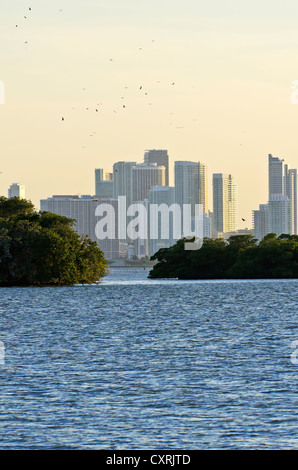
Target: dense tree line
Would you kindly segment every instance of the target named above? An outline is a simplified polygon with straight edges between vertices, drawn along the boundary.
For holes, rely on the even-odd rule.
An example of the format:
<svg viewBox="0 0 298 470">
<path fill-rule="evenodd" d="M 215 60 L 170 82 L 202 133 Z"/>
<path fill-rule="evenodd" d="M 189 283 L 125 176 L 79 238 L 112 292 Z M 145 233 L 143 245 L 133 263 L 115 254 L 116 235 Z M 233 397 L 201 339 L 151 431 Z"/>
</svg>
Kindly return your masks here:
<svg viewBox="0 0 298 470">
<path fill-rule="evenodd" d="M 278 237 L 272 233 L 265 236 L 260 243 L 251 235 L 240 235 L 232 236 L 226 241 L 222 239 L 213 239 L 205 238 L 200 249 L 193 251 L 185 250 L 185 240 L 181 239 L 173 247 L 161 249 L 150 258 L 158 262 L 150 272 L 149 278 L 158 278 L 199 279 L 253 279 L 276 278 L 298 278 L 298 236 L 285 234 Z"/>
<path fill-rule="evenodd" d="M 70 285 L 80 283 L 90 283 L 95 282 L 105 276 L 107 269 L 107 262 L 97 244 L 87 237 L 82 238 L 73 229 L 74 220 L 48 212 L 36 212 L 32 203 L 24 199 L 0 197 L 0 286 L 17 286 Z"/>
</svg>

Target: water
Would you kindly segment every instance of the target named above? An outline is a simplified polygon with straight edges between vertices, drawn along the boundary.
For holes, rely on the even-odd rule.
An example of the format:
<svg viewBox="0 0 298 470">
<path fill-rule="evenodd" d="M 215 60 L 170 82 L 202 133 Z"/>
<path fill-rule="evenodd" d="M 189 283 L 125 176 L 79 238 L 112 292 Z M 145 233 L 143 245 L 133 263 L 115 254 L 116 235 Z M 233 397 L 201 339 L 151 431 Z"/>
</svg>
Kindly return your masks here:
<svg viewBox="0 0 298 470">
<path fill-rule="evenodd" d="M 290 344 L 298 339 L 297 310 L 297 294 L 298 280 L 201 281 L 147 280 L 148 269 L 114 269 L 100 285 L 53 288 L 13 288 L 0 290 L 0 338 L 5 348 L 5 358 L 0 366 L 0 395 L 1 449 L 289 449 L 298 447 L 297 395 L 298 364 Z"/>
</svg>

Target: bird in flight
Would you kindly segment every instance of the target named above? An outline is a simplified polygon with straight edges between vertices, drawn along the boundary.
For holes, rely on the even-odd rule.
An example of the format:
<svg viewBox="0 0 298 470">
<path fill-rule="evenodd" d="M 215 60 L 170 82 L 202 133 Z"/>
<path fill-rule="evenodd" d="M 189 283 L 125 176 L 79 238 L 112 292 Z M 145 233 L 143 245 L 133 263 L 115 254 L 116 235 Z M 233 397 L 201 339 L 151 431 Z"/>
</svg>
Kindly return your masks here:
<svg viewBox="0 0 298 470">
<path fill-rule="evenodd" d="M 246 219 L 242 218 L 242 221 L 246 221 Z"/>
</svg>

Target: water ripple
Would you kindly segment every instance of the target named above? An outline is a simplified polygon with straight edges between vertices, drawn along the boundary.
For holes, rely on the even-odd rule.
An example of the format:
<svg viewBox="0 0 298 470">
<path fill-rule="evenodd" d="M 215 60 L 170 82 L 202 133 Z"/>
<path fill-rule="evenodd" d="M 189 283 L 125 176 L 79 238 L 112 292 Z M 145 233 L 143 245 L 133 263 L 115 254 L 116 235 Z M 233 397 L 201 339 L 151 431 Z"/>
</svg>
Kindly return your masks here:
<svg viewBox="0 0 298 470">
<path fill-rule="evenodd" d="M 148 280 L 148 270 L 111 269 L 111 274 L 99 285 L 56 288 L 19 288 L 1 289 L 0 318 L 1 324 L 0 340 L 5 344 L 5 364 L 0 366 L 0 412 L 2 427 L 1 449 L 286 449 L 294 449 L 298 445 L 296 407 L 298 366 L 291 361 L 291 342 L 298 340 L 296 280 L 202 281 Z"/>
</svg>

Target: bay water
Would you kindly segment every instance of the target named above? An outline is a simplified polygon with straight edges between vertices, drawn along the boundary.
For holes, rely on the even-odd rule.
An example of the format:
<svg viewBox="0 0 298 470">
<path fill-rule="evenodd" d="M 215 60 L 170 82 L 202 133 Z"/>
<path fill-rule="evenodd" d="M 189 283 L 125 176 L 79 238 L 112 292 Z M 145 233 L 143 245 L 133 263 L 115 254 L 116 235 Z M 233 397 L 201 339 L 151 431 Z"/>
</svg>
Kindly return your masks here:
<svg viewBox="0 0 298 470">
<path fill-rule="evenodd" d="M 99 285 L 65 287 L 23 288 L 1 288 L 0 293 L 0 449 L 294 449 L 298 447 L 298 360 L 295 353 L 298 348 L 298 280 L 227 280 L 209 281 L 149 280 L 149 268 L 112 268 L 110 274 Z"/>
</svg>

